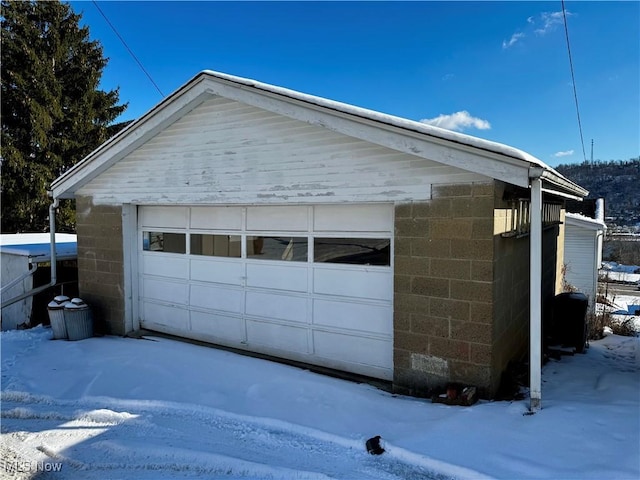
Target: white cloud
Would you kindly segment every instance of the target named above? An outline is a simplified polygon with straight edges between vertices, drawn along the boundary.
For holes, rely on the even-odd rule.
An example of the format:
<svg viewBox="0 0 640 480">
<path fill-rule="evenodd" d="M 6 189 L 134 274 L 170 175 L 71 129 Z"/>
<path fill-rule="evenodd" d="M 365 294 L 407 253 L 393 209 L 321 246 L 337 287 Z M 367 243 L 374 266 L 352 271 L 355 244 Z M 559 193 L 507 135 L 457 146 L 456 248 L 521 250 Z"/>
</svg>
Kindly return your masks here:
<svg viewBox="0 0 640 480">
<path fill-rule="evenodd" d="M 520 32 L 515 32 L 511 37 L 509 41 L 503 41 L 502 46 L 503 50 L 509 48 L 519 41 L 521 38 L 525 37 L 525 34 Z"/>
<path fill-rule="evenodd" d="M 527 24 L 528 25 L 521 29 L 527 32 L 517 32 L 513 34 L 509 40 L 504 40 L 502 43 L 502 49 L 508 49 L 514 45 L 533 31 L 536 35 L 541 36 L 546 34 L 556 29 L 557 26 L 564 24 L 564 16 L 562 11 L 558 11 L 556 12 L 544 12 L 533 16 L 529 16 L 526 20 Z M 568 11 L 564 11 L 567 17 L 575 15 Z"/>
<path fill-rule="evenodd" d="M 555 152 L 554 157 L 564 157 L 571 156 L 574 154 L 574 150 L 573 149 L 571 150 Z"/>
<path fill-rule="evenodd" d="M 540 17 L 542 23 L 541 27 L 536 29 L 535 32 L 540 35 L 544 35 L 550 31 L 554 30 L 557 25 L 562 25 L 564 22 L 564 16 L 562 10 L 557 12 L 543 12 Z M 571 15 L 570 11 L 565 11 L 567 17 Z"/>
<path fill-rule="evenodd" d="M 468 111 L 460 111 L 449 115 L 442 114 L 437 117 L 429 119 L 422 119 L 420 122 L 431 125 L 450 130 L 459 131 L 469 127 L 484 130 L 490 129 L 491 127 L 490 123 L 486 120 L 471 116 Z"/>
<path fill-rule="evenodd" d="M 447 81 L 452 79 L 455 78 L 455 75 L 451 73 L 446 73 L 442 78 L 443 81 Z"/>
</svg>

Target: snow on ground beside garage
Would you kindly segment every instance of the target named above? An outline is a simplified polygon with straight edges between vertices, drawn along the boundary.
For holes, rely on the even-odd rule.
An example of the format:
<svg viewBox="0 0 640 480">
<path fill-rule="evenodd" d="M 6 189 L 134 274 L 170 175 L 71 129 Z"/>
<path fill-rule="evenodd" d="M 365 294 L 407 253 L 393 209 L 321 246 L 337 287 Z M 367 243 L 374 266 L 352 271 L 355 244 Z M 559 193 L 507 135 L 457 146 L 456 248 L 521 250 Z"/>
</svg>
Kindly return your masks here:
<svg viewBox="0 0 640 480">
<path fill-rule="evenodd" d="M 471 407 L 448 406 L 414 398 L 392 395 L 371 386 L 327 377 L 301 369 L 220 350 L 162 338 L 141 339 L 106 337 L 76 341 L 52 340 L 52 330 L 40 326 L 30 330 L 1 332 L 2 364 L 2 448 L 0 478 L 30 478 L 27 472 L 44 471 L 39 479 L 168 479 L 173 478 L 378 479 L 519 478 L 640 479 L 640 338 L 610 335 L 592 343 L 586 353 L 551 361 L 543 367 L 543 410 L 527 416 L 528 401 L 497 402 L 481 401 Z M 386 452 L 380 456 L 367 455 L 364 445 L 367 438 L 381 434 Z"/>
<path fill-rule="evenodd" d="M 612 281 L 624 283 L 636 283 L 640 282 L 640 266 L 634 265 L 626 265 L 613 262 L 603 262 L 602 267 L 600 270 L 600 275 L 605 277 Z"/>
</svg>

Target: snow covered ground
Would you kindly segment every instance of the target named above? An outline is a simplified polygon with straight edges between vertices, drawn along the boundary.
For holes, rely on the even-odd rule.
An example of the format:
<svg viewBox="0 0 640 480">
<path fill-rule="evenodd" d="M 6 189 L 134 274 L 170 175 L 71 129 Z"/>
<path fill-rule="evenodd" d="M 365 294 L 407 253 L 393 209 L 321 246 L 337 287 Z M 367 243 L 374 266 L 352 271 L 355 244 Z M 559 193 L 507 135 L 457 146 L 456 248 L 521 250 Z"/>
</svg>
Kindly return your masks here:
<svg viewBox="0 0 640 480">
<path fill-rule="evenodd" d="M 626 283 L 631 283 L 638 284 L 640 281 L 640 267 L 636 265 L 626 265 L 613 262 L 603 262 L 602 268 L 600 270 L 600 275 L 607 278 L 611 281 Z"/>
<path fill-rule="evenodd" d="M 455 478 L 640 479 L 640 338 L 611 336 L 592 343 L 587 353 L 551 361 L 543 367 L 543 409 L 534 415 L 526 415 L 529 401 L 497 402 L 481 401 L 471 407 L 449 406 L 383 392 L 374 387 L 323 376 L 300 369 L 211 348 L 160 338 L 141 339 L 106 337 L 76 341 L 52 340 L 52 330 L 41 327 L 0 333 L 2 364 L 2 430 L 0 478 L 75 479 L 271 478 L 278 479 L 442 479 Z M 367 438 L 381 434 L 386 452 L 379 456 L 368 455 L 364 446 Z"/>
</svg>

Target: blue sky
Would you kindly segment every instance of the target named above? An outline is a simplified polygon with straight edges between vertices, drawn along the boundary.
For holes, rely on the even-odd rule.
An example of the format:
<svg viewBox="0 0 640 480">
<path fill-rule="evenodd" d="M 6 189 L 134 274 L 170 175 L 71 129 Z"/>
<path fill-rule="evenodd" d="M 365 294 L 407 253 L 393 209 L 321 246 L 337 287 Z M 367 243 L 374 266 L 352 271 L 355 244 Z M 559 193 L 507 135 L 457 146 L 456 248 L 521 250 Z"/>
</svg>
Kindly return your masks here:
<svg viewBox="0 0 640 480">
<path fill-rule="evenodd" d="M 584 160 L 560 1 L 546 2 L 256 2 L 123 2 L 101 1 L 97 3 L 166 96 L 202 70 L 209 69 L 256 80 L 418 121 L 422 120 L 527 151 L 552 166 Z M 565 2 L 586 159 L 591 157 L 591 139 L 594 143 L 594 160 L 626 160 L 640 155 L 640 2 Z M 102 78 L 102 89 L 120 88 L 120 101 L 130 104 L 122 119 L 137 118 L 163 99 L 91 1 L 70 2 L 75 11 L 83 15 L 81 23 L 90 27 L 91 38 L 100 42 L 109 61 Z"/>
</svg>

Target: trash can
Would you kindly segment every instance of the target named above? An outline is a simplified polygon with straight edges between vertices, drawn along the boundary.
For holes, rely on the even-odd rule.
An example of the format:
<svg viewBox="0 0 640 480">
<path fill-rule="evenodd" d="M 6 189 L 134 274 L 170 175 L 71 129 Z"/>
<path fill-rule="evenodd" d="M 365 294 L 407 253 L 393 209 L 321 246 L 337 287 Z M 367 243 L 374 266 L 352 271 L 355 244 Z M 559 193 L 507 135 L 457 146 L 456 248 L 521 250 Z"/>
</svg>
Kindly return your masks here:
<svg viewBox="0 0 640 480">
<path fill-rule="evenodd" d="M 80 340 L 92 337 L 93 335 L 93 326 L 90 308 L 81 298 L 73 298 L 71 301 L 66 303 L 64 307 L 64 317 L 69 341 L 70 340 Z"/>
<path fill-rule="evenodd" d="M 47 306 L 49 318 L 53 334 L 53 339 L 67 339 L 68 337 L 65 321 L 64 309 L 65 304 L 69 301 L 69 297 L 62 295 L 58 295 Z"/>
<path fill-rule="evenodd" d="M 587 340 L 587 327 L 586 316 L 588 305 L 588 300 L 587 296 L 581 293 L 575 293 L 571 292 L 557 295 L 554 301 L 554 322 L 559 341 L 565 346 L 575 347 L 577 353 L 583 353 Z"/>
</svg>

